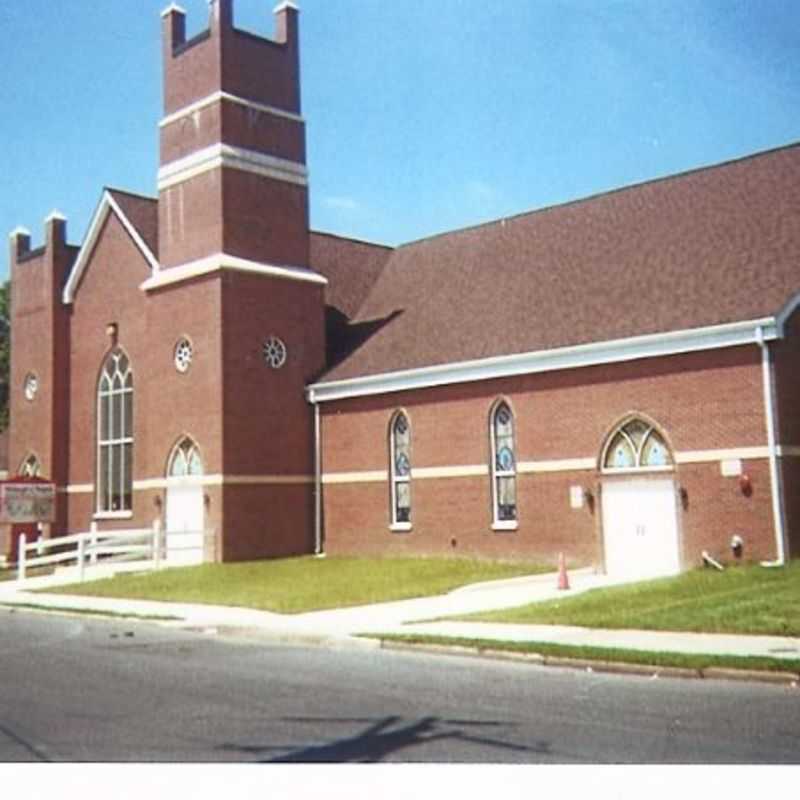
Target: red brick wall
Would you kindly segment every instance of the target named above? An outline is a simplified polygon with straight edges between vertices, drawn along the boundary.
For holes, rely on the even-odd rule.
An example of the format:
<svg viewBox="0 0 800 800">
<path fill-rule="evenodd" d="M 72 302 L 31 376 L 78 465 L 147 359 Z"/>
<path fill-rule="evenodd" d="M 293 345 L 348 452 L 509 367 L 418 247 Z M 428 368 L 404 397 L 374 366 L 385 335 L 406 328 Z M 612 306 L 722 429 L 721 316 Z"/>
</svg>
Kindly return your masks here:
<svg viewBox="0 0 800 800">
<path fill-rule="evenodd" d="M 507 397 L 515 413 L 517 458 L 520 462 L 598 457 L 605 439 L 622 417 L 637 412 L 657 422 L 675 451 L 690 451 L 761 446 L 766 444 L 759 350 L 756 346 L 686 355 L 348 400 L 322 405 L 324 473 L 388 470 L 387 430 L 394 409 L 405 408 L 412 424 L 412 468 L 489 464 L 488 414 L 497 396 Z M 390 533 L 388 483 L 327 484 L 323 487 L 327 551 L 332 552 L 450 551 L 453 537 L 460 552 L 495 556 L 523 554 L 548 560 L 564 549 L 574 561 L 600 563 L 602 548 L 599 532 L 602 500 L 597 471 L 520 474 L 518 478 L 519 531 L 491 531 L 491 477 L 420 479 L 412 480 L 413 533 Z M 774 547 L 767 460 L 744 461 L 743 469 L 751 475 L 754 490 L 749 498 L 740 493 L 737 478 L 722 477 L 719 462 L 679 465 L 675 472 L 676 484 L 686 489 L 689 506 L 680 513 L 685 565 L 697 563 L 702 548 L 727 556 L 732 533 L 745 537 L 747 557 L 773 557 Z M 569 490 L 574 484 L 592 489 L 597 499 L 594 509 L 570 509 Z"/>
</svg>

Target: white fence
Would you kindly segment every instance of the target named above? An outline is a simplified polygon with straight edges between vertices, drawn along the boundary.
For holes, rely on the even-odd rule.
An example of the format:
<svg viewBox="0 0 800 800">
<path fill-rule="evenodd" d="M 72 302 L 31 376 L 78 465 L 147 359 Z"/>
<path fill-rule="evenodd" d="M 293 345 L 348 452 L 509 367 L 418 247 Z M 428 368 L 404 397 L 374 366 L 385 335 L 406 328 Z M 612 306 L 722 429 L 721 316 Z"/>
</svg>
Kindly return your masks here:
<svg viewBox="0 0 800 800">
<path fill-rule="evenodd" d="M 28 544 L 24 533 L 19 539 L 17 570 L 17 582 L 25 582 L 28 569 L 45 566 L 77 566 L 78 580 L 83 582 L 87 567 L 112 565 L 125 562 L 150 562 L 152 570 L 173 563 L 200 563 L 203 559 L 203 543 L 206 537 L 206 531 L 162 532 L 160 520 L 156 520 L 151 528 L 109 531 L 98 531 L 96 523 L 92 523 L 90 531 L 67 536 L 48 539 L 40 538 Z"/>
</svg>

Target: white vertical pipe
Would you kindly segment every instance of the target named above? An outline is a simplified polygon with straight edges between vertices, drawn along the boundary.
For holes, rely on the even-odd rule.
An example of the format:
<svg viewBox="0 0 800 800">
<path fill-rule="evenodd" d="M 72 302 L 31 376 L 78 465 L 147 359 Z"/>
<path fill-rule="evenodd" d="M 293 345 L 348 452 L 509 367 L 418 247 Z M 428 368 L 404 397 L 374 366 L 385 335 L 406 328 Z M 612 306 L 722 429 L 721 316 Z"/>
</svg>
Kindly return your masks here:
<svg viewBox="0 0 800 800">
<path fill-rule="evenodd" d="M 322 552 L 322 506 L 321 489 L 322 485 L 321 474 L 321 452 L 320 429 L 321 428 L 319 403 L 314 402 L 313 394 L 310 399 L 314 406 L 314 450 L 315 474 L 315 554 L 319 556 Z"/>
<path fill-rule="evenodd" d="M 756 338 L 762 353 L 762 374 L 765 412 L 768 442 L 771 494 L 777 557 L 774 562 L 768 562 L 772 566 L 781 566 L 785 564 L 785 535 L 780 486 L 780 478 L 778 470 L 774 398 L 772 368 L 768 345 L 764 339 L 763 330 L 760 326 L 756 332 Z"/>
</svg>

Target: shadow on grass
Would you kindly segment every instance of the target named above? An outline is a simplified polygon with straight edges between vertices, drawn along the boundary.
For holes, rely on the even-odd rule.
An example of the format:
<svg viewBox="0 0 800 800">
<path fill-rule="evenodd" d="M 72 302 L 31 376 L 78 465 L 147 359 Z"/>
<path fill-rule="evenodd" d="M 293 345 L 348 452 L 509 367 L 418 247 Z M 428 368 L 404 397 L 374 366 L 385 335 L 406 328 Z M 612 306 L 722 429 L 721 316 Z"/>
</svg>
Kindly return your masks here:
<svg viewBox="0 0 800 800">
<path fill-rule="evenodd" d="M 319 744 L 309 745 L 223 744 L 218 750 L 262 757 L 263 763 L 370 763 L 381 762 L 391 755 L 440 740 L 450 740 L 521 753 L 548 755 L 552 752 L 550 743 L 545 741 L 534 742 L 532 746 L 517 744 L 489 736 L 492 730 L 510 727 L 507 723 L 495 721 L 454 720 L 428 716 L 411 722 L 395 715 L 376 719 L 367 719 L 292 717 L 283 718 L 283 722 L 294 722 L 311 725 L 328 724 L 365 724 L 364 729 L 354 735 Z M 268 757 L 270 753 L 276 753 L 273 758 Z"/>
</svg>

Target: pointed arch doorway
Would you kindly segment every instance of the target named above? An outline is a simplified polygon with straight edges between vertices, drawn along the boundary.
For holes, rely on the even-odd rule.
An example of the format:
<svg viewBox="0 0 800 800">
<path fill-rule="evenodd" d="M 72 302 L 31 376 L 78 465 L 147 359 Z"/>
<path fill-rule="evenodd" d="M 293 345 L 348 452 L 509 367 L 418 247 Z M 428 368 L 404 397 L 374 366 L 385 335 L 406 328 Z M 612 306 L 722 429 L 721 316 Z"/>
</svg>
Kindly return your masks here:
<svg viewBox="0 0 800 800">
<path fill-rule="evenodd" d="M 676 574 L 681 571 L 678 507 L 678 496 L 674 474 L 674 459 L 664 437 L 654 424 L 634 416 L 621 423 L 608 438 L 601 457 L 603 547 L 606 574 L 623 579 L 645 579 Z"/>
<path fill-rule="evenodd" d="M 171 565 L 184 565 L 202 563 L 204 555 L 204 529 L 205 525 L 204 492 L 202 478 L 204 470 L 199 451 L 192 439 L 185 437 L 174 447 L 169 459 L 167 475 L 166 506 L 166 560 Z"/>
</svg>

